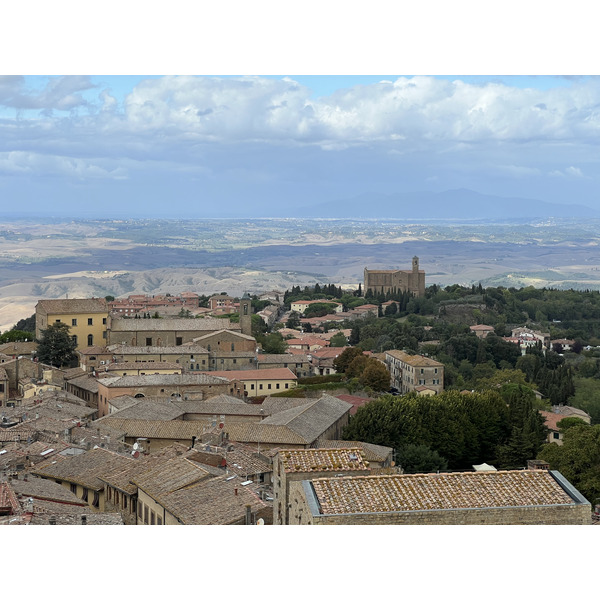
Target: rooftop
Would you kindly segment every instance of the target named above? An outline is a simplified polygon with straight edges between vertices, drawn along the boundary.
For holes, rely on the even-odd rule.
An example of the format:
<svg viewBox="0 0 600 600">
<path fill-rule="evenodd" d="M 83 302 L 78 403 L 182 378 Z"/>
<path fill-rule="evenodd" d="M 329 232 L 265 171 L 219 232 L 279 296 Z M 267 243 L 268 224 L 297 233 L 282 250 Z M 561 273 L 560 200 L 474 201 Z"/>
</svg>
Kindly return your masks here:
<svg viewBox="0 0 600 600">
<path fill-rule="evenodd" d="M 402 361 L 414 367 L 443 367 L 443 364 L 432 359 L 419 355 L 411 355 L 399 350 L 388 350 L 385 354 Z"/>
<path fill-rule="evenodd" d="M 87 298 L 83 299 L 63 299 L 41 300 L 36 304 L 36 311 L 38 307 L 48 314 L 64 314 L 87 313 L 108 313 L 108 306 L 105 298 Z"/>
<path fill-rule="evenodd" d="M 357 446 L 347 448 L 318 448 L 291 450 L 280 450 L 279 456 L 286 473 L 301 472 L 324 471 L 362 471 L 366 472 L 370 471 L 369 465 L 365 458 L 362 450 Z"/>
<path fill-rule="evenodd" d="M 320 506 L 321 514 L 343 514 L 403 511 L 440 510 L 552 505 L 571 505 L 576 502 L 561 486 L 549 471 L 524 470 L 520 471 L 471 472 L 432 474 L 365 476 L 315 479 L 311 482 Z"/>
</svg>

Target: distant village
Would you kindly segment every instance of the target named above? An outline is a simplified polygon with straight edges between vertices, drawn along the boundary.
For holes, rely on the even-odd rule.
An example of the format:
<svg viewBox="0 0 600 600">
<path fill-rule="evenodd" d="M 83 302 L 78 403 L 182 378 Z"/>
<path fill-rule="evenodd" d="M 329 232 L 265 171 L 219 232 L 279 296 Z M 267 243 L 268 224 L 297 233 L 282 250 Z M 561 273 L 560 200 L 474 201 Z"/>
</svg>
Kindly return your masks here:
<svg viewBox="0 0 600 600">
<path fill-rule="evenodd" d="M 438 469 L 431 472 L 407 472 L 393 447 L 357 437 L 348 440 L 348 425 L 366 406 L 382 396 L 433 398 L 444 394 L 445 364 L 428 356 L 425 340 L 417 351 L 385 340 L 386 348 L 359 349 L 354 335 L 359 325 L 379 321 L 401 309 L 403 302 L 425 297 L 425 273 L 414 256 L 410 270 L 366 270 L 358 289 L 339 291 L 361 301 L 350 307 L 339 298 L 289 299 L 291 293 L 279 290 L 252 296 L 213 295 L 202 306 L 200 294 L 188 291 L 175 295 L 132 295 L 121 298 L 68 298 L 39 300 L 35 309 L 35 331 L 31 340 L 7 342 L 0 346 L 0 525 L 255 525 L 412 524 L 595 524 L 598 511 L 566 476 L 532 454 L 517 468 L 502 470 L 483 462 L 466 469 Z M 500 338 L 523 357 L 529 349 L 570 349 L 577 342 L 519 324 Z M 589 413 L 557 402 L 551 409 L 539 412 L 547 430 L 547 444 L 563 444 L 562 419 L 575 417 L 590 424 Z M 61 328 L 68 332 L 76 358 L 66 365 L 40 359 L 44 336 Z M 475 346 L 496 335 L 495 327 L 478 322 L 467 327 Z M 350 381 L 340 369 L 351 349 L 364 370 Z"/>
</svg>

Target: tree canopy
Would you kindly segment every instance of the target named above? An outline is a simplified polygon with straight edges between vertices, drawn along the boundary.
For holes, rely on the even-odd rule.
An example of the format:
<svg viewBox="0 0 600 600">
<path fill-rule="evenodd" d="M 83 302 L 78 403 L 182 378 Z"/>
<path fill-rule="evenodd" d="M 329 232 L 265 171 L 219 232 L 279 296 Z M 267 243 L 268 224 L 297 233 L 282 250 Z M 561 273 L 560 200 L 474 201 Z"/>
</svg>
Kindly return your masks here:
<svg viewBox="0 0 600 600">
<path fill-rule="evenodd" d="M 41 339 L 38 342 L 37 357 L 40 362 L 57 367 L 69 366 L 77 362 L 77 356 L 75 352 L 78 343 L 73 339 L 69 333 L 69 326 L 61 321 L 48 326 L 46 330 L 42 331 Z"/>
</svg>

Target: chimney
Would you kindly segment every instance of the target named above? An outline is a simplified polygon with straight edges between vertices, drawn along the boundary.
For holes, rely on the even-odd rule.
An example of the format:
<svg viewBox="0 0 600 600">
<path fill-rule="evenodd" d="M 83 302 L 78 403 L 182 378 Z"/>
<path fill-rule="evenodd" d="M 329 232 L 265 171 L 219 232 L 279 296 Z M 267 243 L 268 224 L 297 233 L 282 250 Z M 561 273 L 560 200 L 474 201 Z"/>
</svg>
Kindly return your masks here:
<svg viewBox="0 0 600 600">
<path fill-rule="evenodd" d="M 239 495 L 238 494 L 238 488 L 236 487 L 235 486 L 234 491 L 235 496 Z"/>
<path fill-rule="evenodd" d="M 246 509 L 245 522 L 246 525 L 250 525 L 252 524 L 252 520 L 251 505 L 246 505 Z"/>
<path fill-rule="evenodd" d="M 81 515 L 81 523 L 82 525 L 86 525 L 87 523 L 87 516 L 85 515 Z"/>
<path fill-rule="evenodd" d="M 56 516 L 50 516 L 49 519 L 49 525 L 56 525 Z"/>
</svg>

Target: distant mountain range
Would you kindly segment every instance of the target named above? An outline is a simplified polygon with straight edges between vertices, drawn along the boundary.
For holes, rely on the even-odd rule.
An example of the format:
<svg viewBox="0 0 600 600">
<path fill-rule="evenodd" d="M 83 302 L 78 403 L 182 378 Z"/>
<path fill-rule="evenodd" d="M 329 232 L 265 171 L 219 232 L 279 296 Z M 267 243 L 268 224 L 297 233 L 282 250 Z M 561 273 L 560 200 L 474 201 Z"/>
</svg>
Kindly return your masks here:
<svg viewBox="0 0 600 600">
<path fill-rule="evenodd" d="M 349 199 L 330 201 L 306 207 L 298 211 L 292 216 L 338 218 L 360 218 L 437 219 L 475 220 L 486 219 L 521 219 L 555 217 L 590 218 L 600 218 L 600 211 L 587 206 L 575 204 L 558 204 L 526 198 L 509 198 L 483 194 L 467 189 L 457 189 L 438 193 L 430 192 L 412 192 L 392 194 L 366 193 Z"/>
</svg>

